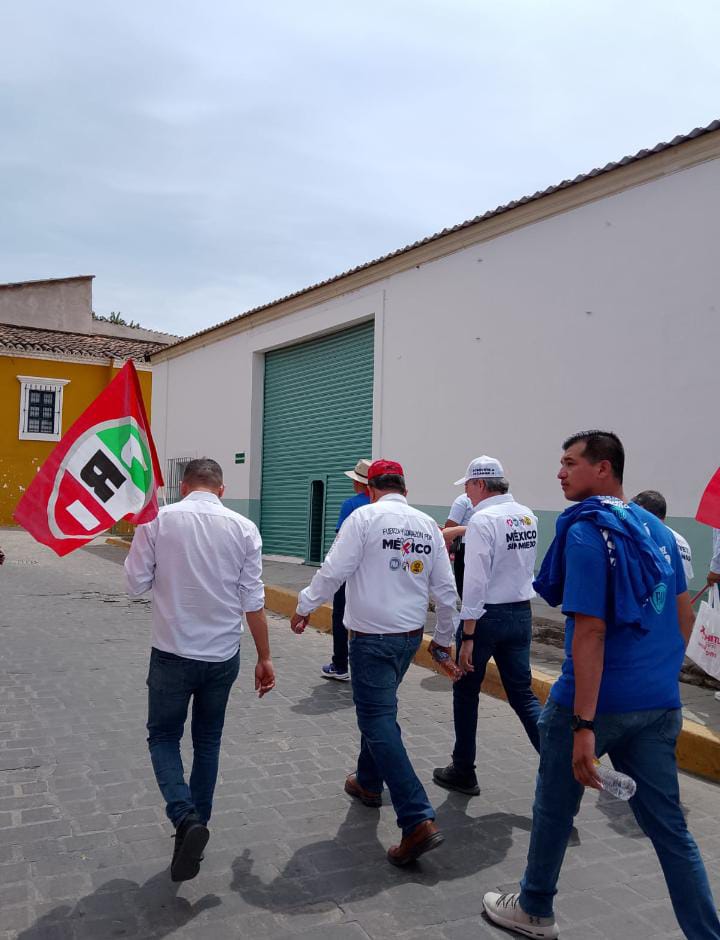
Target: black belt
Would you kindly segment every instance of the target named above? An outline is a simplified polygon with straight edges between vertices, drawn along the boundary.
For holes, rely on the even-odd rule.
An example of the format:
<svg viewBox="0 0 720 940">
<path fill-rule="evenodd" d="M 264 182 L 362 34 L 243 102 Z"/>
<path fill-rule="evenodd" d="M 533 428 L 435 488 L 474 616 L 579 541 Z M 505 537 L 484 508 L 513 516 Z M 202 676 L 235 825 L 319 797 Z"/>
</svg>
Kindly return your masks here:
<svg viewBox="0 0 720 940">
<path fill-rule="evenodd" d="M 360 632 L 352 630 L 348 630 L 349 638 L 352 639 L 376 637 L 395 637 L 406 636 L 411 637 L 422 636 L 425 628 L 421 627 L 415 630 L 409 631 L 374 633 Z"/>
</svg>

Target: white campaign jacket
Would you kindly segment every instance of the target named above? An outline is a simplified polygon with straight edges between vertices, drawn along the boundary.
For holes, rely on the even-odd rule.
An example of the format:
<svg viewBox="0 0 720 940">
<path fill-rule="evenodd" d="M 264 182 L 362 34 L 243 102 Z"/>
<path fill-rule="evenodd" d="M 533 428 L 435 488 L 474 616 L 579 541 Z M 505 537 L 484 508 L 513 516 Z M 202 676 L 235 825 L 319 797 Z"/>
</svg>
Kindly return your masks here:
<svg viewBox="0 0 720 940">
<path fill-rule="evenodd" d="M 455 584 L 447 551 L 437 523 L 428 515 L 410 506 L 400 494 L 387 494 L 372 504 L 358 508 L 345 521 L 328 555 L 309 586 L 300 592 L 297 610 L 303 617 L 331 599 L 342 583 L 347 582 L 344 624 L 355 632 L 376 634 L 409 631 L 425 626 L 429 595 L 435 600 L 437 615 L 436 641 L 445 647 L 451 643 L 457 620 Z"/>
<path fill-rule="evenodd" d="M 465 566 L 461 620 L 478 620 L 483 616 L 486 604 L 509 603 L 528 600 L 536 595 L 532 586 L 537 548 L 537 518 L 529 508 L 519 503 L 509 493 L 491 497 L 481 502 L 469 522 L 466 533 Z"/>
</svg>

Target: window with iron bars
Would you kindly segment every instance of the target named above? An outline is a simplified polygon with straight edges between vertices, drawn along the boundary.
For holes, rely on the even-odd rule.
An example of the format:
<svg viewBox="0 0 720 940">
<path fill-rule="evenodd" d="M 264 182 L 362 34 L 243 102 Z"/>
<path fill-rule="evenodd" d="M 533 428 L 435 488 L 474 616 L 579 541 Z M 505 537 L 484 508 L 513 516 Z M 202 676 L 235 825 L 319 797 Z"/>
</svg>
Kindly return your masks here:
<svg viewBox="0 0 720 940">
<path fill-rule="evenodd" d="M 70 380 L 17 375 L 20 385 L 19 430 L 19 440 L 36 440 L 55 441 L 60 440 L 62 429 L 62 408 L 64 387 Z"/>
<path fill-rule="evenodd" d="M 186 466 L 194 457 L 177 457 L 167 459 L 167 472 L 165 478 L 165 498 L 167 503 L 178 502 L 181 498 L 180 487 Z"/>
</svg>

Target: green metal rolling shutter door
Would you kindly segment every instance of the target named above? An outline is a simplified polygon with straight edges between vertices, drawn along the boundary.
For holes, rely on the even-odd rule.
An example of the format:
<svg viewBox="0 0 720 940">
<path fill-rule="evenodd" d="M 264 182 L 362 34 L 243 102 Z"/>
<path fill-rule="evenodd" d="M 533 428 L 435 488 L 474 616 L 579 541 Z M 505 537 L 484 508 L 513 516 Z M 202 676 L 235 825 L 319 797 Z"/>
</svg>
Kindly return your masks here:
<svg viewBox="0 0 720 940">
<path fill-rule="evenodd" d="M 325 479 L 325 519 L 323 533 L 323 555 L 332 544 L 340 503 L 353 493 L 351 481 L 341 472 L 352 468 L 359 458 L 371 456 L 372 433 L 373 363 L 374 324 L 370 322 L 330 335 L 267 353 L 265 357 L 265 374 L 261 508 L 261 529 L 265 553 L 305 557 L 307 545 L 310 479 Z"/>
</svg>

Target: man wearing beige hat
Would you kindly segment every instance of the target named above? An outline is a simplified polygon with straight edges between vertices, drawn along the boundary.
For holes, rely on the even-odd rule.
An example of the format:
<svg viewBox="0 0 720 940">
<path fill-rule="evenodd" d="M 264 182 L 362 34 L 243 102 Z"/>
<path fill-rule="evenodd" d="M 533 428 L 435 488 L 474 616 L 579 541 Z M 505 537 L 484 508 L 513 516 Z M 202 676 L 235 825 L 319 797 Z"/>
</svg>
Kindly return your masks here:
<svg viewBox="0 0 720 940">
<path fill-rule="evenodd" d="M 345 602 L 345 584 L 342 584 L 333 597 L 332 627 L 333 631 L 333 654 L 331 662 L 323 666 L 321 671 L 324 678 L 345 682 L 349 682 L 347 629 L 344 624 Z M 336 527 L 337 534 L 343 523 L 356 509 L 369 503 L 367 480 L 368 469 L 371 462 L 366 459 L 360 459 L 352 470 L 343 473 L 352 480 L 355 495 L 346 499 L 341 506 Z"/>
</svg>

